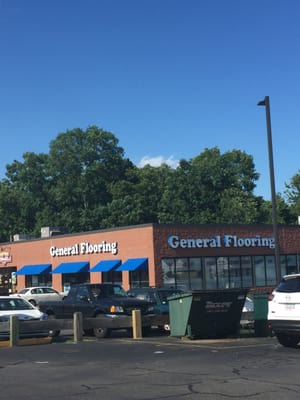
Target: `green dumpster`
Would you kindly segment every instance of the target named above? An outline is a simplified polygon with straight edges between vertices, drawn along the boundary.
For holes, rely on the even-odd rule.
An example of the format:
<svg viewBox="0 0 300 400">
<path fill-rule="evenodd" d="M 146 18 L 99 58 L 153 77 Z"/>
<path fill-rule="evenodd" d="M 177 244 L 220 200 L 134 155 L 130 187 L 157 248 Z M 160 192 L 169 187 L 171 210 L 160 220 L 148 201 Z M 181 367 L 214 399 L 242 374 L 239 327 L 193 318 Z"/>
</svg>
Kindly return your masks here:
<svg viewBox="0 0 300 400">
<path fill-rule="evenodd" d="M 254 315 L 254 332 L 255 336 L 261 337 L 265 337 L 270 336 L 271 332 L 268 323 L 267 314 L 268 316 L 268 293 L 258 293 L 253 295 Z"/>
<path fill-rule="evenodd" d="M 247 290 L 239 289 L 228 289 L 220 291 L 193 291 L 182 294 L 176 295 L 169 299 L 170 327 L 170 335 L 177 337 L 188 337 L 192 339 L 197 338 L 210 338 L 225 337 L 239 333 L 240 320 Z"/>
</svg>

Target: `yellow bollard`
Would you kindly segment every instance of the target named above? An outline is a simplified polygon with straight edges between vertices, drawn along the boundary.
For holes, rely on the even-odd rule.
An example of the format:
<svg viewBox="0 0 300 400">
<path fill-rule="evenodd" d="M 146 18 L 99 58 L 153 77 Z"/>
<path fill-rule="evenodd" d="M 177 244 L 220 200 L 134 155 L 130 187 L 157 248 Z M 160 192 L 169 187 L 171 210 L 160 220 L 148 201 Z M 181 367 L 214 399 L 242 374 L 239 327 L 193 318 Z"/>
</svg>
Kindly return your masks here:
<svg viewBox="0 0 300 400">
<path fill-rule="evenodd" d="M 133 337 L 134 339 L 138 339 L 142 338 L 142 323 L 141 314 L 141 310 L 133 310 L 132 313 L 132 319 L 133 333 Z"/>
</svg>

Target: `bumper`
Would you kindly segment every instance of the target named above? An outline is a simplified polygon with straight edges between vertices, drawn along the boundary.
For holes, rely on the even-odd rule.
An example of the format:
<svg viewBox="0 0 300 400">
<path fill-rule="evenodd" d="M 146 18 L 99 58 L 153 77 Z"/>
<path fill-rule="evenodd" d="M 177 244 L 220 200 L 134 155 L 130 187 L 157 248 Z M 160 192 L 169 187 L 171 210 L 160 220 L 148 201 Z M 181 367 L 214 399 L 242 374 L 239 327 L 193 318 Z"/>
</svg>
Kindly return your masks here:
<svg viewBox="0 0 300 400">
<path fill-rule="evenodd" d="M 241 316 L 240 324 L 242 328 L 253 328 L 254 326 L 254 313 L 250 311 L 248 312 L 243 312 Z"/>
<path fill-rule="evenodd" d="M 112 330 L 117 329 L 125 329 L 132 328 L 132 317 L 125 315 L 110 315 L 99 315 L 95 318 L 83 318 L 83 329 L 103 328 L 107 328 Z M 142 327 L 151 327 L 153 324 L 154 315 L 142 315 L 141 321 Z"/>
<path fill-rule="evenodd" d="M 294 335 L 292 334 L 300 335 L 300 320 L 275 320 L 269 319 L 268 322 L 271 326 L 273 331 L 276 333 L 284 333 Z"/>
</svg>

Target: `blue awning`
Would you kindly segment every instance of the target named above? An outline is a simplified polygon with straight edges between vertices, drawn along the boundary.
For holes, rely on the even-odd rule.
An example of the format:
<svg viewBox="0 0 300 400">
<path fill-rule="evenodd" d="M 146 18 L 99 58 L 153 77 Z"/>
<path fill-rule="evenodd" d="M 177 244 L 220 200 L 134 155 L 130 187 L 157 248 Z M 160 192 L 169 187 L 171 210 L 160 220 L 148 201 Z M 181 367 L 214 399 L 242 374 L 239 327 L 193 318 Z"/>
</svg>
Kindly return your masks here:
<svg viewBox="0 0 300 400">
<path fill-rule="evenodd" d="M 55 268 L 52 272 L 52 274 L 64 274 L 73 273 L 88 272 L 89 268 L 89 262 L 74 262 L 70 263 L 62 263 Z"/>
<path fill-rule="evenodd" d="M 24 265 L 21 269 L 16 272 L 16 275 L 34 275 L 45 274 L 49 274 L 51 270 L 51 264 L 39 264 L 35 265 Z"/>
<path fill-rule="evenodd" d="M 119 266 L 120 264 L 121 266 L 121 260 L 102 260 L 91 269 L 90 272 L 107 272 L 113 270 Z"/>
<path fill-rule="evenodd" d="M 118 267 L 116 271 L 134 271 L 140 269 L 148 269 L 148 258 L 137 258 L 135 259 L 129 259 L 119 267 Z"/>
</svg>

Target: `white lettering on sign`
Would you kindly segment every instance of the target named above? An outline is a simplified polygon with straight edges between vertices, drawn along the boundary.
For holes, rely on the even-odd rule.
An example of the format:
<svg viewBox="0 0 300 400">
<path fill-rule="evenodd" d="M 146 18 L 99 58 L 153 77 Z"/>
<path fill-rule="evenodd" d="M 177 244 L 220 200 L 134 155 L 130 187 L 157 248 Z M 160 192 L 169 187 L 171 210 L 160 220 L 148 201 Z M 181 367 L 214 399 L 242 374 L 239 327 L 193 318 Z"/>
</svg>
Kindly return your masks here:
<svg viewBox="0 0 300 400">
<path fill-rule="evenodd" d="M 221 238 L 222 237 L 218 236 L 211 238 L 207 238 L 201 239 L 203 238 L 191 239 L 181 239 L 177 236 L 169 236 L 168 241 L 168 243 L 169 247 L 176 248 L 208 248 L 221 247 Z"/>
<path fill-rule="evenodd" d="M 117 242 L 109 242 L 103 241 L 100 243 L 94 244 L 87 242 L 78 243 L 68 247 L 62 247 L 50 246 L 50 256 L 53 257 L 71 256 L 78 255 L 94 254 L 103 253 L 110 253 L 114 255 L 118 253 L 118 249 Z"/>
<path fill-rule="evenodd" d="M 205 308 L 208 313 L 211 312 L 228 312 L 232 304 L 232 302 L 231 301 L 223 302 L 218 302 L 206 301 L 206 303 Z"/>
<path fill-rule="evenodd" d="M 194 248 L 219 248 L 223 246 L 227 248 L 239 248 L 244 247 L 248 248 L 253 247 L 267 247 L 271 249 L 275 249 L 275 242 L 274 238 L 262 237 L 259 234 L 254 237 L 242 238 L 235 235 L 229 235 L 225 234 L 222 239 L 220 235 L 209 238 L 192 238 L 184 239 L 174 235 L 169 236 L 167 242 L 169 247 L 174 249 L 181 248 L 185 248 L 189 249 Z"/>
</svg>

